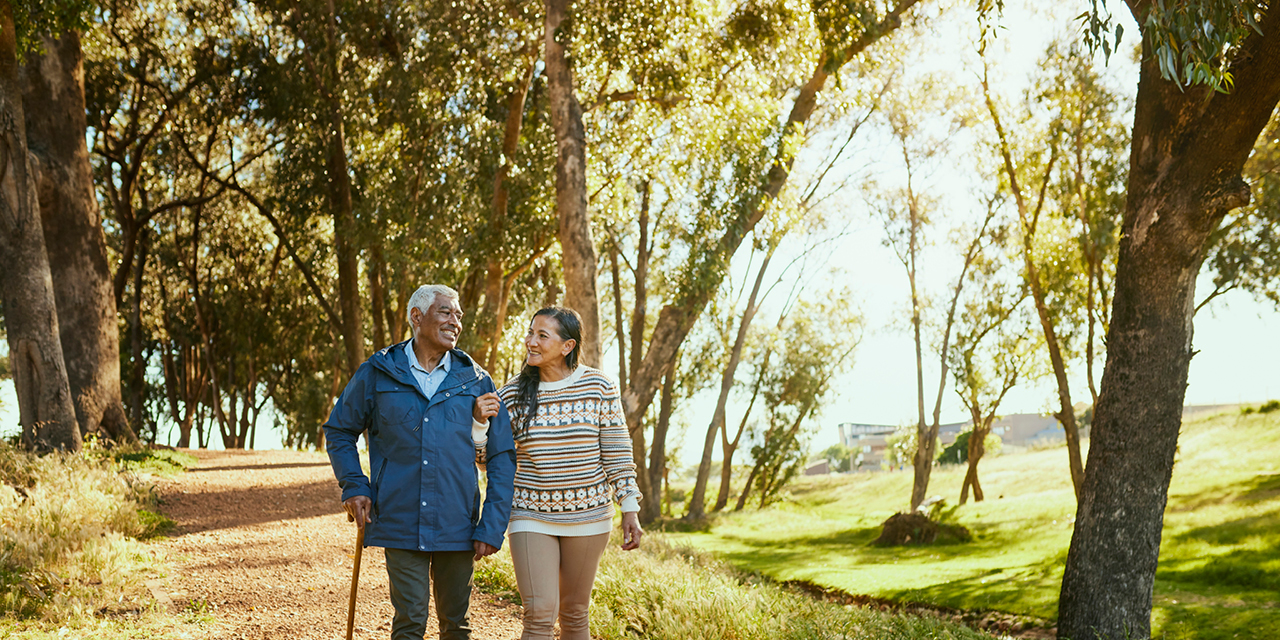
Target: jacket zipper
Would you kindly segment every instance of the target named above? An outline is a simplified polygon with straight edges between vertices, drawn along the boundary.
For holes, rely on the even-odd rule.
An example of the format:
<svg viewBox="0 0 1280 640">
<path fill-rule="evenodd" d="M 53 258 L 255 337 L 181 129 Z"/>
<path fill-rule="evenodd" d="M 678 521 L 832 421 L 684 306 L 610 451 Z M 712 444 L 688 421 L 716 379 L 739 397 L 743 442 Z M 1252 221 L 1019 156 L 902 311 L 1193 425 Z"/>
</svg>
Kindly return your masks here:
<svg viewBox="0 0 1280 640">
<path fill-rule="evenodd" d="M 376 515 L 379 501 L 379 497 L 381 488 L 380 481 L 384 474 L 388 461 L 385 457 L 380 466 L 378 473 L 373 482 L 374 488 L 374 497 L 371 512 L 372 514 Z"/>
</svg>

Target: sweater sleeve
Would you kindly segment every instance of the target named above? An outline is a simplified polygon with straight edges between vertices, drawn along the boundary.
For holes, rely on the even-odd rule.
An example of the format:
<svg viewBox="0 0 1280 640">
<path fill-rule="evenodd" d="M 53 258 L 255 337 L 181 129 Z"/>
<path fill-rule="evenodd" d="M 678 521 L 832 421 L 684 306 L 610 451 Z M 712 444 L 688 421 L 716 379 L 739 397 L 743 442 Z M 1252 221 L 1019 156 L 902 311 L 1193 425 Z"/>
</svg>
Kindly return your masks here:
<svg viewBox="0 0 1280 640">
<path fill-rule="evenodd" d="M 633 458 L 632 443 L 626 423 L 617 386 L 612 380 L 605 378 L 604 393 L 599 404 L 599 415 L 598 419 L 601 456 L 606 476 L 612 488 L 614 500 L 621 504 L 631 498 L 638 501 L 641 497 L 637 484 L 636 466 Z"/>
</svg>

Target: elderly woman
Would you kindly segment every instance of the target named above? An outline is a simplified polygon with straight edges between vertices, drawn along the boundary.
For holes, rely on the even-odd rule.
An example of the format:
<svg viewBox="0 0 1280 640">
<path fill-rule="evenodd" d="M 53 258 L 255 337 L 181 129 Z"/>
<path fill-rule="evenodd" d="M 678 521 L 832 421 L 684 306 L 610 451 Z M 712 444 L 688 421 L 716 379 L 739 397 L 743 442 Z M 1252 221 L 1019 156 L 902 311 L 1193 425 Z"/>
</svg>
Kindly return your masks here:
<svg viewBox="0 0 1280 640">
<path fill-rule="evenodd" d="M 639 499 L 632 448 L 616 384 L 599 370 L 578 363 L 582 328 L 578 314 L 572 309 L 553 307 L 539 310 L 532 319 L 525 343 L 527 358 L 521 372 L 497 392 L 511 414 L 517 452 L 517 468 L 512 514 L 508 534 L 518 587 L 524 606 L 522 640 L 551 639 L 558 614 L 562 640 L 589 640 L 588 606 L 597 568 L 610 535 L 615 501 L 621 506 L 622 550 L 638 549 L 642 532 L 638 521 Z"/>
</svg>

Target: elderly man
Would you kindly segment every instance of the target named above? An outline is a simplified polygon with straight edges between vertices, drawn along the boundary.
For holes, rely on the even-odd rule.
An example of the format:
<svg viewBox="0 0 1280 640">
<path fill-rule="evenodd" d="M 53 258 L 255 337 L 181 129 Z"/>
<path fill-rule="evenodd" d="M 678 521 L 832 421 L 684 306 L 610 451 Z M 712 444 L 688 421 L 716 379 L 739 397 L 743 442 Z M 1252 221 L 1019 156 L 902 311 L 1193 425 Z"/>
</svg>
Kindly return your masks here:
<svg viewBox="0 0 1280 640">
<path fill-rule="evenodd" d="M 330 460 L 342 490 L 342 499 L 349 518 L 365 529 L 364 545 L 384 547 L 394 613 L 392 640 L 422 639 L 428 622 L 429 590 L 434 587 L 441 640 L 462 640 L 471 637 L 468 616 L 474 561 L 500 549 L 510 514 L 516 460 L 508 413 L 496 397 L 494 381 L 467 354 L 456 348 L 462 317 L 457 291 L 444 286 L 427 284 L 410 297 L 408 319 L 412 327 L 412 339 L 378 351 L 363 364 L 348 383 L 324 426 Z M 477 446 L 483 448 L 487 463 L 487 489 L 481 510 L 478 468 L 475 464 Z M 367 431 L 371 480 L 361 468 L 356 442 L 360 434 Z M 485 422 L 494 427 L 485 434 Z"/>
</svg>

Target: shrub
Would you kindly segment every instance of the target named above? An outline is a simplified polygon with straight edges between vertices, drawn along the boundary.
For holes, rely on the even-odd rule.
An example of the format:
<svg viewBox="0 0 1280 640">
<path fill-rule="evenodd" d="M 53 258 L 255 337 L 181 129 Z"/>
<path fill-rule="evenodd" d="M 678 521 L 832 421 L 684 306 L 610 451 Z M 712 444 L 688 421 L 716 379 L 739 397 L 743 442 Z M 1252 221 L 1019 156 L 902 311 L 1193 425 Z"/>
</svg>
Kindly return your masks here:
<svg viewBox="0 0 1280 640">
<path fill-rule="evenodd" d="M 119 474 L 113 462 L 90 453 L 35 456 L 0 443 L 0 611 L 24 617 L 41 616 L 56 620 L 94 613 L 107 603 L 137 602 L 144 593 L 140 577 L 150 558 L 136 539 L 160 531 L 168 519 L 139 509 L 152 500 L 150 487 L 142 483 L 132 474 Z"/>
<path fill-rule="evenodd" d="M 1250 415 L 1255 413 L 1262 414 L 1268 414 L 1280 410 L 1280 400 L 1275 400 L 1273 399 L 1257 407 L 1251 406 L 1252 405 L 1241 407 L 1240 410 L 1241 414 L 1246 415 Z"/>
</svg>

